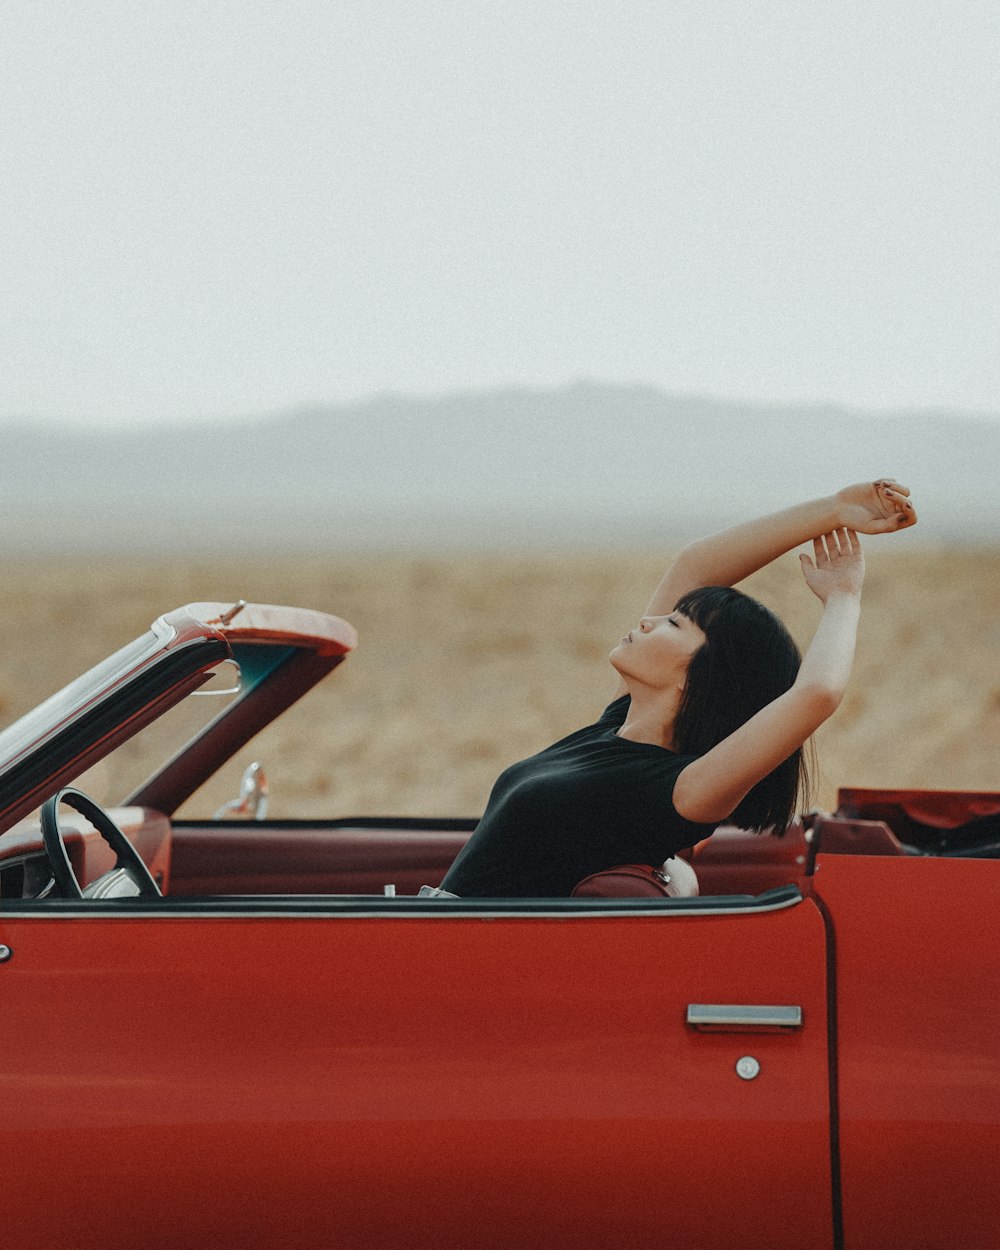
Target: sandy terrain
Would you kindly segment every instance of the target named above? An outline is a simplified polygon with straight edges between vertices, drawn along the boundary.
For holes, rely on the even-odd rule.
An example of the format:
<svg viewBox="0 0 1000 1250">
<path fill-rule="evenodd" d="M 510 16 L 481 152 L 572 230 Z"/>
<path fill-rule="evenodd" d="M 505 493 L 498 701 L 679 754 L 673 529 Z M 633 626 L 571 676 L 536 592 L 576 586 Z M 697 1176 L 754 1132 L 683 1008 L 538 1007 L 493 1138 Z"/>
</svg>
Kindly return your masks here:
<svg viewBox="0 0 1000 1250">
<path fill-rule="evenodd" d="M 0 626 L 6 645 L 0 665 L 0 720 L 4 724 L 144 629 L 157 613 L 192 600 L 246 598 L 320 608 L 348 618 L 360 631 L 361 646 L 336 673 L 247 749 L 221 777 L 188 804 L 186 815 L 205 814 L 236 790 L 240 768 L 252 758 L 262 758 L 270 778 L 273 816 L 371 814 L 477 815 L 499 770 L 596 716 L 614 685 L 606 652 L 636 620 L 664 566 L 664 556 L 606 555 L 595 556 L 331 559 L 110 561 L 101 567 L 62 561 L 4 563 Z M 919 552 L 902 540 L 896 552 L 869 542 L 869 576 L 855 678 L 843 707 L 819 736 L 818 804 L 830 807 L 838 784 L 1000 789 L 1000 617 L 996 611 L 1000 552 Z M 818 616 L 818 605 L 802 584 L 791 555 L 747 586 L 782 615 L 802 644 Z"/>
</svg>

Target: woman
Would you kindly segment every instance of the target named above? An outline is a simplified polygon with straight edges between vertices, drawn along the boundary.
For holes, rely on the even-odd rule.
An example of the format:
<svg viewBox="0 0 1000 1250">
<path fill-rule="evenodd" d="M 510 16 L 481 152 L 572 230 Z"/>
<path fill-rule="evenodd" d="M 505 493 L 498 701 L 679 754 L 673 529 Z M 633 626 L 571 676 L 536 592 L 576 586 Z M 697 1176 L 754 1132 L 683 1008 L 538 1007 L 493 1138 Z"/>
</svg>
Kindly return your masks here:
<svg viewBox="0 0 1000 1250">
<path fill-rule="evenodd" d="M 907 487 L 883 478 L 737 526 L 687 546 L 664 576 L 642 620 L 612 650 L 609 660 L 621 678 L 613 700 L 598 721 L 506 770 L 496 782 L 483 818 L 442 882 L 443 892 L 472 897 L 567 897 L 577 883 L 592 873 L 623 863 L 657 864 L 708 836 L 719 823 L 730 818 L 743 827 L 784 833 L 804 779 L 802 744 L 840 705 L 853 661 L 864 565 L 857 533 L 885 534 L 917 523 Z M 814 555 L 799 555 L 805 583 L 823 605 L 820 622 L 803 659 L 779 619 L 732 585 L 809 539 Z"/>
</svg>

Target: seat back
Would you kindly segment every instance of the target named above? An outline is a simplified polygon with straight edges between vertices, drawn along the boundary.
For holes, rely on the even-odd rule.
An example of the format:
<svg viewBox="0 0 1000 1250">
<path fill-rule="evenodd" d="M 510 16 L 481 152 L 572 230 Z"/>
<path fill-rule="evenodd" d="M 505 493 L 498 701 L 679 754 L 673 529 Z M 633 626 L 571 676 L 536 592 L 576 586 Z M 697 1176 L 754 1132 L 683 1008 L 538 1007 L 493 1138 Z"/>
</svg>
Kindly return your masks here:
<svg viewBox="0 0 1000 1250">
<path fill-rule="evenodd" d="M 696 870 L 703 894 L 757 894 L 787 884 L 795 884 L 802 888 L 808 888 L 804 879 L 808 845 L 802 821 L 795 819 L 782 837 L 748 831 L 731 825 L 720 825 L 711 836 L 693 847 L 690 860 Z"/>
<path fill-rule="evenodd" d="M 578 883 L 572 892 L 571 897 L 623 898 L 642 897 L 661 897 L 672 898 L 697 896 L 699 891 L 697 877 L 690 865 L 678 858 L 670 858 L 658 867 L 632 864 L 620 865 L 592 874 Z"/>
</svg>

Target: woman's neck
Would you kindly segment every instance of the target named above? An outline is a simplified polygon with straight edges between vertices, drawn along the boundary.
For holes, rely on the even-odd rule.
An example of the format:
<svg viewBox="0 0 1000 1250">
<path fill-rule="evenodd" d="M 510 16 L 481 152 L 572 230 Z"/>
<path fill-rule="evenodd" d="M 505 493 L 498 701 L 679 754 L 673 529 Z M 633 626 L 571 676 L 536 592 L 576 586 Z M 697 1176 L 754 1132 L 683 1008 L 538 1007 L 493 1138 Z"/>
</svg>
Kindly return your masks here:
<svg viewBox="0 0 1000 1250">
<path fill-rule="evenodd" d="M 625 720 L 616 735 L 631 741 L 653 744 L 667 749 L 674 749 L 673 733 L 679 698 L 666 695 L 664 691 L 651 691 L 642 687 L 630 689 L 631 701 Z"/>
</svg>

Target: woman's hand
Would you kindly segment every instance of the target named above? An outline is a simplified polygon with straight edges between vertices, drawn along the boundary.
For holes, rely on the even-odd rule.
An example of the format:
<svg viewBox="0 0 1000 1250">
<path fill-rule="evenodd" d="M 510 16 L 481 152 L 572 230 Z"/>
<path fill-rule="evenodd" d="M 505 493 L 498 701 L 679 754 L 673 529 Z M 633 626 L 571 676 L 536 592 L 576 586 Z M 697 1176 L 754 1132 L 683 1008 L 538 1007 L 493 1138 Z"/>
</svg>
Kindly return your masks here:
<svg viewBox="0 0 1000 1250">
<path fill-rule="evenodd" d="M 804 578 L 809 587 L 825 606 L 830 595 L 839 592 L 859 597 L 864 579 L 864 561 L 858 536 L 853 530 L 841 528 L 813 540 L 815 562 L 807 555 L 801 554 L 799 558 Z"/>
<path fill-rule="evenodd" d="M 917 524 L 917 515 L 909 498 L 910 490 L 892 479 L 884 478 L 874 482 L 861 483 L 847 487 L 837 493 L 838 509 L 838 518 L 840 525 L 856 532 L 870 534 L 890 533 Z"/>
</svg>

